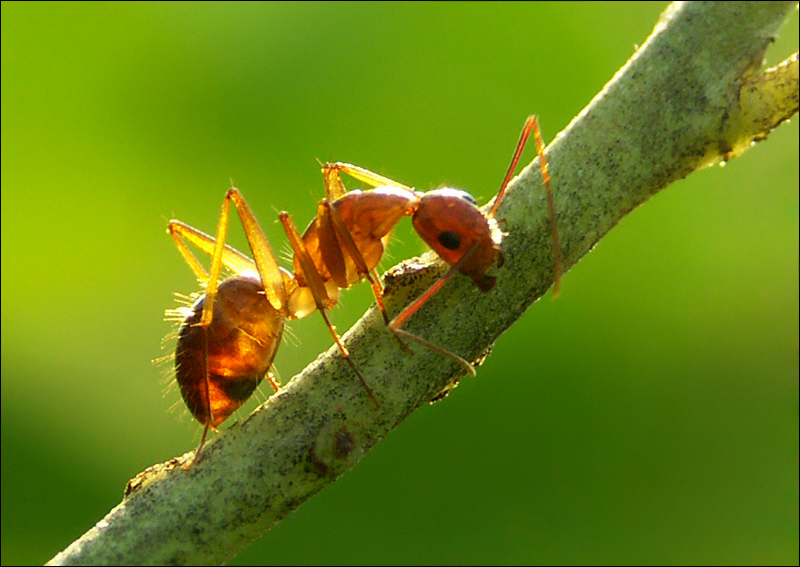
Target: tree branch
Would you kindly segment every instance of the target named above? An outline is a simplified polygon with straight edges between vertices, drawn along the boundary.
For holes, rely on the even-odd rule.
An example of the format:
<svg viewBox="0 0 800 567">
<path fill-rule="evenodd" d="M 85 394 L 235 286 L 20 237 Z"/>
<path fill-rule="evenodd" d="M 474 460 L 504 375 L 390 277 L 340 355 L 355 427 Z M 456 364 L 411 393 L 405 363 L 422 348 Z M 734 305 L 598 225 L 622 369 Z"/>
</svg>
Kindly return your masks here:
<svg viewBox="0 0 800 567">
<path fill-rule="evenodd" d="M 420 348 L 413 357 L 399 348 L 374 307 L 343 338 L 354 360 L 382 403 L 378 409 L 333 346 L 242 423 L 229 428 L 206 446 L 204 459 L 187 470 L 179 466 L 192 457 L 191 453 L 144 471 L 129 483 L 124 501 L 81 538 L 51 560 L 50 564 L 208 564 L 226 561 L 347 470 L 420 405 L 424 405 L 461 378 L 452 360 Z M 674 181 L 716 161 L 737 155 L 798 110 L 798 55 L 769 71 L 761 71 L 762 57 L 783 19 L 795 8 L 795 2 L 675 3 L 665 12 L 649 39 L 547 150 L 556 201 L 564 267 L 569 269 L 630 211 Z M 466 278 L 456 277 L 408 323 L 407 330 L 469 359 L 479 361 L 495 341 L 551 285 L 553 269 L 546 200 L 540 183 L 538 164 L 533 163 L 514 180 L 497 216 L 505 220 L 504 266 L 495 270 L 499 284 L 490 293 L 482 293 Z M 399 265 L 386 274 L 386 306 L 394 314 L 434 282 L 446 268 L 430 254 Z"/>
</svg>

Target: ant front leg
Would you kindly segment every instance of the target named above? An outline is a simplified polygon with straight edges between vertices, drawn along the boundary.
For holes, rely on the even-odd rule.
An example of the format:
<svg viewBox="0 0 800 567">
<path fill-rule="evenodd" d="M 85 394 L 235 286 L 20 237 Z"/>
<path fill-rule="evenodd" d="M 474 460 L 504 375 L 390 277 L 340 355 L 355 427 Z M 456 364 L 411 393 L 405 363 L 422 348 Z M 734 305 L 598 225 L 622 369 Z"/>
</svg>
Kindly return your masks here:
<svg viewBox="0 0 800 567">
<path fill-rule="evenodd" d="M 452 359 L 466 370 L 469 375 L 476 376 L 476 371 L 473 365 L 460 356 L 406 331 L 401 329 L 402 325 L 415 313 L 435 294 L 441 289 L 444 285 L 462 266 L 476 250 L 477 246 L 473 245 L 456 264 L 450 267 L 448 272 L 427 289 L 419 298 L 405 308 L 389 323 L 388 327 L 394 334 L 418 343 L 435 352 Z"/>
<path fill-rule="evenodd" d="M 549 169 L 545 154 L 546 147 L 541 132 L 537 115 L 531 115 L 526 121 L 508 171 L 488 215 L 489 218 L 493 218 L 504 196 L 507 187 L 513 175 L 529 135 L 533 132 L 536 145 L 542 179 L 548 205 L 552 247 L 553 263 L 553 297 L 557 296 L 560 291 L 560 283 L 563 271 L 557 221 L 557 212 L 551 186 Z"/>
<path fill-rule="evenodd" d="M 540 159 L 540 168 L 542 176 L 542 182 L 545 187 L 550 215 L 549 215 L 551 234 L 551 239 L 553 250 L 553 265 L 554 269 L 553 282 L 553 297 L 557 296 L 560 292 L 561 281 L 563 270 L 560 245 L 557 222 L 557 213 L 552 190 L 550 184 L 550 176 L 549 169 L 545 155 L 545 147 L 539 126 L 537 117 L 533 116 L 531 119 L 533 123 L 532 127 L 535 139 L 537 149 L 537 153 Z"/>
</svg>

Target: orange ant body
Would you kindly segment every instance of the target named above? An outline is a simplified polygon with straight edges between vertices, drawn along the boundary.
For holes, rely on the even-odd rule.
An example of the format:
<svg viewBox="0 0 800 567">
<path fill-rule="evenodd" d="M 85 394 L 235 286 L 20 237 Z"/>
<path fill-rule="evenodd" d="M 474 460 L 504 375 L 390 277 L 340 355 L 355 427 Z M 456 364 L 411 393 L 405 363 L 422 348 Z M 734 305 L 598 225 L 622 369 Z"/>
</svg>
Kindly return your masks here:
<svg viewBox="0 0 800 567">
<path fill-rule="evenodd" d="M 408 338 L 454 359 L 474 375 L 474 368 L 462 358 L 400 329 L 404 322 L 434 294 L 456 270 L 470 277 L 483 292 L 494 288 L 496 278 L 487 274 L 500 254 L 502 234 L 494 217 L 530 132 L 534 131 L 550 208 L 556 285 L 559 279 L 560 267 L 554 205 L 536 117 L 528 118 L 505 179 L 489 213 L 484 215 L 466 192 L 445 188 L 423 193 L 362 168 L 344 163 L 327 164 L 322 168 L 326 197 L 318 206 L 317 215 L 302 237 L 286 212 L 279 217 L 294 252 L 294 275 L 280 267 L 262 229 L 239 191 L 232 187 L 225 196 L 215 238 L 174 219 L 168 229 L 185 260 L 206 288 L 180 327 L 175 363 L 176 376 L 184 401 L 195 418 L 206 427 L 195 456 L 197 460 L 210 427 L 214 429 L 248 399 L 270 369 L 281 338 L 285 319 L 297 319 L 319 310 L 342 354 L 377 406 L 378 401 L 341 343 L 325 312 L 337 304 L 339 291 L 366 278 L 370 282 L 387 326 L 398 337 Z M 453 268 L 391 321 L 382 302 L 382 286 L 376 270 L 393 227 L 405 216 L 411 216 L 414 228 L 431 248 Z M 225 244 L 232 201 L 240 217 L 254 260 Z M 342 171 L 374 188 L 368 191 L 346 191 L 341 180 Z M 186 245 L 188 241 L 213 258 L 209 274 Z M 223 264 L 235 274 L 218 284 Z M 276 392 L 279 387 L 269 378 Z"/>
</svg>

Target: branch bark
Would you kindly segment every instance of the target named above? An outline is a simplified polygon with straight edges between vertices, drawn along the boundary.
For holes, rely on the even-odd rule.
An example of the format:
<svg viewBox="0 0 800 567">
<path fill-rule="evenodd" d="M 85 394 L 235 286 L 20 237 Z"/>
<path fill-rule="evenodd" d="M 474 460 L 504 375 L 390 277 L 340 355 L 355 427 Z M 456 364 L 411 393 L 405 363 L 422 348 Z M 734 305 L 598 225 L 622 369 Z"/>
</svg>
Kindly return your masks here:
<svg viewBox="0 0 800 567">
<path fill-rule="evenodd" d="M 374 307 L 343 337 L 352 357 L 382 403 L 378 409 L 333 346 L 242 423 L 231 427 L 207 444 L 204 459 L 187 470 L 182 467 L 192 453 L 148 469 L 129 482 L 124 500 L 92 529 L 49 562 L 53 565 L 94 564 L 208 564 L 225 562 L 346 471 L 416 409 L 459 381 L 461 371 L 451 360 L 421 348 L 412 356 L 400 350 Z M 644 45 L 547 149 L 557 207 L 564 268 L 569 269 L 629 212 L 663 188 L 695 170 L 740 153 L 798 111 L 798 62 L 796 54 L 774 69 L 761 70 L 762 57 L 784 18 L 795 9 L 795 2 L 677 3 L 668 8 Z M 492 292 L 483 294 L 466 278 L 456 277 L 408 323 L 407 330 L 477 363 L 485 357 L 494 341 L 551 286 L 553 269 L 546 200 L 541 185 L 538 164 L 532 162 L 512 183 L 497 217 L 505 219 L 504 266 L 495 270 L 499 282 Z M 386 306 L 394 314 L 432 284 L 446 268 L 430 253 L 397 266 L 386 274 Z"/>
</svg>

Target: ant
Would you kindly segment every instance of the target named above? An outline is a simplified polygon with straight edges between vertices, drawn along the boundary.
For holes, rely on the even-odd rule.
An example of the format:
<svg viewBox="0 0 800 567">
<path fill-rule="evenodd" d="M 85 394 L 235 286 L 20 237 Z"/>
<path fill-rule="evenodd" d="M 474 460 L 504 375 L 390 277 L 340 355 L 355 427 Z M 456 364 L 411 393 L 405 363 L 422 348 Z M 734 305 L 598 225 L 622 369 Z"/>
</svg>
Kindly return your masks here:
<svg viewBox="0 0 800 567">
<path fill-rule="evenodd" d="M 507 173 L 488 215 L 481 212 L 469 193 L 447 187 L 424 193 L 357 166 L 341 162 L 325 164 L 322 169 L 326 198 L 319 203 L 316 216 L 302 237 L 287 212 L 278 215 L 294 252 L 293 273 L 280 267 L 263 231 L 238 188 L 230 188 L 224 199 L 215 238 L 177 220 L 170 221 L 168 230 L 183 257 L 205 288 L 205 293 L 197 299 L 180 327 L 175 358 L 176 377 L 184 400 L 193 416 L 205 426 L 193 463 L 198 459 L 209 429 L 215 429 L 250 397 L 265 375 L 276 392 L 279 387 L 268 374 L 281 339 L 285 320 L 300 318 L 319 310 L 341 353 L 377 407 L 381 404 L 358 370 L 328 319 L 327 312 L 338 302 L 339 292 L 364 279 L 369 280 L 384 320 L 403 348 L 410 351 L 400 338 L 412 340 L 455 360 L 474 376 L 474 367 L 462 358 L 400 328 L 457 270 L 466 275 L 484 292 L 493 289 L 497 278 L 486 273 L 495 262 L 502 264 L 500 245 L 503 236 L 495 216 L 529 135 L 533 130 L 550 211 L 554 261 L 554 289 L 557 293 L 561 269 L 555 210 L 537 117 L 531 115 L 526 122 Z M 390 321 L 382 299 L 383 288 L 376 269 L 392 230 L 403 216 L 411 216 L 414 228 L 428 245 L 452 268 L 422 295 Z M 232 202 L 240 218 L 254 259 L 225 244 Z M 346 192 L 341 179 L 342 172 L 370 186 L 373 190 Z M 210 272 L 206 271 L 187 245 L 187 241 L 212 257 Z M 235 275 L 219 281 L 223 264 Z"/>
</svg>

